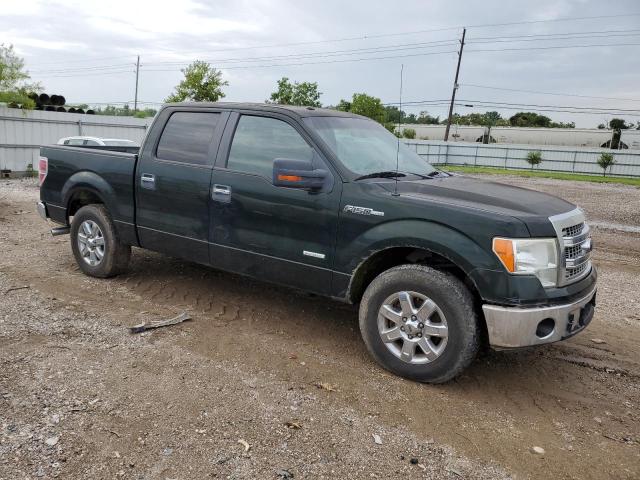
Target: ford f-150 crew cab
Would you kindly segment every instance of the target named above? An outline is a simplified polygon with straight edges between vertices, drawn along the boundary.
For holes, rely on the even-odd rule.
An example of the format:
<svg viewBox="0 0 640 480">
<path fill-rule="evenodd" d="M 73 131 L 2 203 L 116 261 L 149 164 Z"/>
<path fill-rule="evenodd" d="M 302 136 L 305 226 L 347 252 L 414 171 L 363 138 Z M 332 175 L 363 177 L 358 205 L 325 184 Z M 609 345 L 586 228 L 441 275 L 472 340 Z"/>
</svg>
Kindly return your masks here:
<svg viewBox="0 0 640 480">
<path fill-rule="evenodd" d="M 52 234 L 70 233 L 72 252 L 84 274 L 107 278 L 126 270 L 133 245 L 359 305 L 360 330 L 370 354 L 385 368 L 402 376 L 424 382 L 446 382 L 468 366 L 484 342 L 497 349 L 545 344 L 565 339 L 584 329 L 593 317 L 596 293 L 596 272 L 590 261 L 591 238 L 582 210 L 554 196 L 452 174 L 434 168 L 376 122 L 357 115 L 325 109 L 237 103 L 167 104 L 157 115 L 138 154 L 62 146 L 42 146 L 39 168 L 41 188 L 39 214 L 59 224 Z"/>
</svg>

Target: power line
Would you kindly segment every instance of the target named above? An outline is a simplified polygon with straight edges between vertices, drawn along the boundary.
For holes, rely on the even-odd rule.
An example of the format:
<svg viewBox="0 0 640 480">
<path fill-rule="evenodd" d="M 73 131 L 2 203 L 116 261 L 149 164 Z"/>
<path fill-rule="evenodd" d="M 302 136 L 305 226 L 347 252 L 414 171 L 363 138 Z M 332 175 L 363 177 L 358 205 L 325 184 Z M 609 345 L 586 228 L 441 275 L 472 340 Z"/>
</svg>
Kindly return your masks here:
<svg viewBox="0 0 640 480">
<path fill-rule="evenodd" d="M 30 70 L 29 73 L 63 73 L 75 71 L 83 71 L 102 70 L 119 68 L 128 67 L 136 63 L 131 64 L 127 63 L 125 64 L 103 65 L 89 66 L 70 68 L 59 69 L 47 70 Z"/>
<path fill-rule="evenodd" d="M 377 34 L 366 34 L 349 37 L 312 41 L 263 45 L 256 45 L 241 47 L 233 47 L 217 49 L 209 49 L 198 53 L 207 52 L 205 53 L 235 51 L 271 48 L 278 48 L 319 44 L 376 39 L 377 38 L 385 38 L 397 36 L 404 36 L 458 30 L 463 29 L 465 25 L 453 26 L 411 31 L 396 32 Z M 550 19 L 484 24 L 478 24 L 466 25 L 466 28 L 484 28 L 546 23 L 571 22 L 589 20 L 596 20 L 625 17 L 626 18 L 640 16 L 640 13 L 628 13 L 624 14 L 605 15 L 578 17 L 565 17 Z M 85 59 L 69 60 L 64 63 L 80 63 L 89 60 L 93 60 L 123 58 L 135 59 L 135 54 L 116 56 L 104 57 L 88 57 Z M 165 52 L 183 54 L 185 53 L 174 50 L 166 49 Z M 64 62 L 57 61 L 53 62 L 40 63 L 40 65 L 51 64 L 59 64 Z M 145 54 L 147 57 L 163 55 L 158 53 Z"/>
<path fill-rule="evenodd" d="M 579 45 L 557 46 L 535 47 L 523 47 L 492 49 L 471 49 L 468 51 L 475 52 L 495 52 L 514 51 L 537 50 L 559 49 L 574 48 L 606 47 L 617 46 L 635 46 L 640 45 L 640 43 L 611 43 L 607 44 L 599 44 Z"/>
<path fill-rule="evenodd" d="M 504 43 L 522 42 L 541 41 L 539 42 L 548 41 L 573 40 L 597 38 L 611 38 L 640 36 L 640 30 L 636 30 L 635 33 L 611 34 L 613 33 L 603 34 L 574 34 L 570 36 L 559 36 L 548 38 L 533 38 L 505 37 L 501 39 L 481 41 L 469 41 L 468 44 L 481 44 Z"/>
<path fill-rule="evenodd" d="M 490 100 L 485 101 L 483 100 L 476 100 L 460 99 L 459 101 L 471 104 L 476 103 L 487 103 L 509 105 L 509 106 L 532 107 L 559 108 L 566 109 L 589 110 L 614 111 L 627 112 L 631 112 L 640 113 L 640 109 L 629 109 L 615 108 L 593 107 L 581 107 L 561 105 L 542 105 L 538 104 L 516 103 L 505 102 Z M 406 105 L 410 102 L 405 102 Z"/>
<path fill-rule="evenodd" d="M 535 112 L 544 112 L 565 113 L 578 114 L 601 115 L 606 114 L 633 117 L 640 117 L 640 112 L 636 113 L 620 112 L 615 110 L 607 111 L 582 111 L 558 109 L 541 108 L 537 107 L 527 107 L 527 110 Z M 474 108 L 476 107 L 489 108 L 497 108 L 507 110 L 518 110 L 522 111 L 523 107 L 511 106 L 506 106 L 497 104 L 482 102 L 476 102 L 476 105 L 471 106 L 464 104 L 455 104 L 458 106 Z"/>
<path fill-rule="evenodd" d="M 509 110 L 523 110 L 523 108 L 533 111 L 558 112 L 597 115 L 608 114 L 612 114 L 624 116 L 640 116 L 640 111 L 636 110 L 610 109 L 605 110 L 598 107 L 584 107 L 552 106 L 529 104 L 519 104 L 489 101 L 459 99 L 454 105 L 458 107 L 475 108 L 479 107 L 486 108 L 490 107 Z M 403 105 L 410 107 L 413 106 L 435 106 L 439 104 L 435 102 L 445 103 L 443 101 L 435 100 L 422 100 L 420 101 L 403 101 Z M 397 105 L 397 103 L 386 103 L 383 105 Z"/>
<path fill-rule="evenodd" d="M 640 99 L 636 99 L 616 97 L 596 96 L 576 94 L 552 92 L 548 92 L 531 90 L 517 89 L 501 87 L 496 87 L 483 85 L 471 84 L 464 83 L 459 86 L 466 87 L 470 87 L 503 91 L 508 91 L 524 93 L 542 94 L 546 95 L 561 96 L 565 97 L 567 96 L 583 98 L 601 99 L 612 100 L 627 101 L 640 102 Z"/>
<path fill-rule="evenodd" d="M 435 55 L 456 53 L 455 49 L 450 51 L 432 52 L 419 53 L 400 55 L 368 57 L 361 58 L 332 60 L 316 62 L 287 63 L 258 65 L 243 65 L 223 66 L 217 67 L 224 70 L 237 69 L 266 68 L 275 67 L 292 66 L 313 65 L 322 64 L 343 63 L 376 60 L 395 59 L 412 57 L 427 56 Z M 146 72 L 167 72 L 176 71 L 175 69 L 147 69 Z"/>
<path fill-rule="evenodd" d="M 222 59 L 205 59 L 208 63 L 223 62 L 243 62 L 266 60 L 275 60 L 283 58 L 303 58 L 307 57 L 312 58 L 330 56 L 340 56 L 361 53 L 383 53 L 388 51 L 403 50 L 407 50 L 411 48 L 434 48 L 453 45 L 457 43 L 457 39 L 448 39 L 438 41 L 401 44 L 355 49 L 314 52 L 262 57 L 241 57 Z M 185 65 L 190 62 L 174 62 L 167 61 L 163 62 L 147 62 L 146 65 Z"/>
<path fill-rule="evenodd" d="M 396 51 L 424 49 L 444 47 L 458 43 L 456 39 L 451 39 L 432 42 L 425 42 L 405 44 L 400 44 L 359 49 L 328 51 L 315 52 L 262 57 L 241 57 L 221 59 L 205 59 L 208 63 L 223 62 L 230 62 L 245 63 L 257 61 L 274 60 L 296 58 L 302 59 L 307 58 L 320 58 L 338 56 L 354 55 L 360 53 L 365 54 L 384 53 Z M 31 73 L 68 73 L 97 70 L 120 69 L 130 64 L 116 64 L 118 65 L 100 66 L 92 66 L 45 71 L 36 70 Z M 165 61 L 167 62 L 145 62 L 143 67 L 154 66 L 173 65 L 177 66 L 188 65 L 190 62 L 179 61 L 181 62 Z"/>
<path fill-rule="evenodd" d="M 487 40 L 517 38 L 544 37 L 558 36 L 575 35 L 601 34 L 612 33 L 624 33 L 639 32 L 640 29 L 632 29 L 622 30 L 616 29 L 618 30 L 605 30 L 591 31 L 571 32 L 559 33 L 537 34 L 529 34 L 525 35 L 521 34 L 510 36 L 505 35 L 489 37 L 471 37 L 469 41 L 482 40 Z"/>
<path fill-rule="evenodd" d="M 492 27 L 507 26 L 542 23 L 555 22 L 564 22 L 588 20 L 598 20 L 608 18 L 612 18 L 629 17 L 640 16 L 640 13 L 631 13 L 629 14 L 601 15 L 599 16 L 571 17 L 564 17 L 553 19 L 549 19 L 525 21 L 502 23 L 486 24 L 468 25 L 467 28 L 485 28 Z"/>
<path fill-rule="evenodd" d="M 286 66 L 296 66 L 320 64 L 358 62 L 372 60 L 379 60 L 454 53 L 457 51 L 444 51 L 440 52 L 429 52 L 390 56 L 378 56 L 315 62 L 284 63 L 261 65 L 242 65 L 220 66 L 221 69 L 237 69 L 266 68 Z M 117 70 L 123 68 L 129 64 L 120 64 L 120 65 L 85 67 L 76 74 L 76 69 L 53 71 L 47 76 L 61 78 L 79 76 L 90 76 L 106 74 L 120 74 L 129 72 L 132 70 Z M 569 45 L 561 45 L 538 47 L 510 47 L 495 49 L 469 49 L 470 52 L 497 52 L 556 49 L 622 46 L 636 46 L 640 43 L 608 43 L 606 44 Z M 369 54 L 397 51 L 410 50 L 409 48 L 390 49 L 389 47 L 373 47 L 369 49 L 356 49 L 349 53 L 345 50 L 343 54 L 333 55 L 338 52 L 321 52 L 305 54 L 268 57 L 273 59 L 298 57 L 303 58 L 320 58 L 334 56 L 342 56 L 360 53 Z M 148 72 L 165 72 L 176 71 L 175 69 L 144 69 Z M 244 63 L 250 61 L 257 61 L 260 57 L 246 59 L 233 59 L 238 63 Z M 448 45 L 426 46 L 422 48 L 435 48 Z M 82 72 L 106 72 L 104 73 L 80 73 Z M 31 73 L 46 73 L 43 71 L 37 71 Z M 363 50 L 371 50 L 369 53 Z M 157 65 L 151 63 L 145 65 Z"/>
<path fill-rule="evenodd" d="M 130 74 L 136 71 L 132 69 L 126 69 L 128 70 L 112 71 L 99 72 L 87 73 L 71 73 L 57 74 L 47 75 L 47 78 L 70 78 L 90 76 L 105 76 L 118 75 L 126 73 Z"/>
</svg>

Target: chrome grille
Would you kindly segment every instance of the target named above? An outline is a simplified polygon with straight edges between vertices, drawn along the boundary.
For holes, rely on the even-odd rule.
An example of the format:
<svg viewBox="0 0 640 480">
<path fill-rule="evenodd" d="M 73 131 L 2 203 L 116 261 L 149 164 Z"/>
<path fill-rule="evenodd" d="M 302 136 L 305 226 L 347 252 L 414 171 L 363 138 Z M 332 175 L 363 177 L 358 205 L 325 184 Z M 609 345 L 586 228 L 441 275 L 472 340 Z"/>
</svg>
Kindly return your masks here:
<svg viewBox="0 0 640 480">
<path fill-rule="evenodd" d="M 578 280 L 588 273 L 590 267 L 589 256 L 590 258 L 591 242 L 588 226 L 583 222 L 562 229 L 564 250 L 565 280 L 568 282 Z"/>
<path fill-rule="evenodd" d="M 559 237 L 560 247 L 561 268 L 558 283 L 560 286 L 575 282 L 583 278 L 588 275 L 591 269 L 590 255 L 591 253 L 591 239 L 589 226 L 584 221 L 584 215 L 581 210 L 577 209 L 574 211 L 552 217 L 550 219 Z"/>
<path fill-rule="evenodd" d="M 577 235 L 581 233 L 584 227 L 584 223 L 579 224 L 568 227 L 562 229 L 563 237 L 572 237 Z"/>
<path fill-rule="evenodd" d="M 576 279 L 582 278 L 583 274 L 587 274 L 590 267 L 590 261 L 577 267 L 570 269 L 565 269 L 565 280 L 570 281 Z"/>
</svg>

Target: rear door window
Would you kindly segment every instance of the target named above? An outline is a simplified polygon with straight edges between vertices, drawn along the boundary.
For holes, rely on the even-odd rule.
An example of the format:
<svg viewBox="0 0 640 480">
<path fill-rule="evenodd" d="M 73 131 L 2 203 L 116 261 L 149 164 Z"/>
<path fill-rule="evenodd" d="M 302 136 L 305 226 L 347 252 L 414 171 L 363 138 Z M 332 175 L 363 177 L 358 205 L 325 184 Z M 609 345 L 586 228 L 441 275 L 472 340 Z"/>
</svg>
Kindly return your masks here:
<svg viewBox="0 0 640 480">
<path fill-rule="evenodd" d="M 273 176 L 273 161 L 277 158 L 282 158 L 300 160 L 312 160 L 314 151 L 294 128 L 284 121 L 273 118 L 243 115 L 238 122 L 231 147 L 227 164 L 227 168 L 238 171 L 260 175 L 269 179 Z"/>
<path fill-rule="evenodd" d="M 212 163 L 209 158 L 209 149 L 220 117 L 220 113 L 202 112 L 175 112 L 170 117 L 163 131 L 158 144 L 156 155 L 158 159 L 198 165 L 206 165 Z"/>
</svg>

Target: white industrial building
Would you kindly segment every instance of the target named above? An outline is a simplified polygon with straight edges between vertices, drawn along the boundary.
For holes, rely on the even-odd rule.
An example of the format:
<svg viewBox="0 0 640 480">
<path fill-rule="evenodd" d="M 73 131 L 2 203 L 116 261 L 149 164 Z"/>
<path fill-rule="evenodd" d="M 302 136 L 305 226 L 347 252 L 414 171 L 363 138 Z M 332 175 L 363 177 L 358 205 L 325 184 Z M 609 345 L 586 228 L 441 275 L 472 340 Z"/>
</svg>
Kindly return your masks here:
<svg viewBox="0 0 640 480">
<path fill-rule="evenodd" d="M 503 127 L 494 127 L 490 129 L 488 127 L 452 125 L 450 130 L 449 141 L 454 142 L 481 142 L 488 132 L 491 138 L 491 143 L 506 144 L 571 146 L 586 147 L 605 147 L 612 137 L 614 131 L 609 129 L 553 128 Z M 446 126 L 440 125 L 402 124 L 400 128 L 401 133 L 405 129 L 412 129 L 416 131 L 416 139 L 431 140 L 443 140 Z M 640 138 L 636 138 L 636 148 L 640 148 L 638 144 Z M 631 147 L 630 142 L 623 142 Z"/>
</svg>

